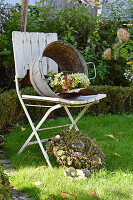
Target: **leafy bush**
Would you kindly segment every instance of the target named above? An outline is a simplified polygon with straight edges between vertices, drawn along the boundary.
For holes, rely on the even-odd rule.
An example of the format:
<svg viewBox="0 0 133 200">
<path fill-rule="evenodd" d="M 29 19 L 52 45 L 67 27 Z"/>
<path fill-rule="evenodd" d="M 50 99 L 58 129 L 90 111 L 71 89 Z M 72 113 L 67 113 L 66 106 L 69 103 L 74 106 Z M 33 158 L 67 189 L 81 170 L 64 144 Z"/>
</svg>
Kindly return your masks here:
<svg viewBox="0 0 133 200">
<path fill-rule="evenodd" d="M 13 122 L 18 120 L 20 117 L 22 113 L 22 110 L 19 104 L 19 101 L 17 97 L 16 91 L 12 89 L 13 90 L 7 91 L 5 92 L 0 94 L 0 129 L 4 128 L 5 127 L 11 123 L 13 123 Z"/>
<path fill-rule="evenodd" d="M 122 23 L 113 21 L 114 22 L 109 22 L 103 21 L 101 24 L 100 21 L 97 25 L 97 29 L 88 37 L 88 46 L 82 51 L 81 52 L 87 61 L 87 62 L 91 61 L 95 63 L 97 70 L 97 78 L 93 81 L 93 85 L 101 85 L 124 86 L 128 86 L 129 84 L 124 75 L 126 69 L 130 69 L 128 63 L 133 59 L 132 50 L 132 28 L 130 25 L 127 29 L 130 34 L 130 38 L 128 42 L 123 42 L 117 50 L 117 55 L 120 49 L 121 53 L 121 56 L 119 56 L 119 59 L 112 59 L 104 60 L 102 59 L 102 55 L 105 50 L 106 49 L 111 48 L 114 43 L 118 41 L 117 37 L 116 39 L 118 27 L 123 27 Z M 90 74 L 92 74 L 92 71 L 90 71 Z"/>
<path fill-rule="evenodd" d="M 7 4 L 4 4 L 4 0 L 0 0 L 0 11 L 1 15 L 0 20 L 0 31 L 1 33 L 4 29 L 4 27 L 8 21 L 10 17 L 10 8 L 11 8 L 10 4 L 6 3 Z"/>
<path fill-rule="evenodd" d="M 4 172 L 4 170 L 2 166 L 1 165 L 0 163 L 0 199 L 3 200 L 7 200 L 12 199 L 11 196 L 11 189 L 8 177 Z"/>
<path fill-rule="evenodd" d="M 13 84 L 14 76 L 14 71 L 15 71 L 13 54 L 12 43 L 12 31 L 15 30 L 19 30 L 20 28 L 20 7 L 17 3 L 15 7 L 11 6 L 6 8 L 9 8 L 9 12 L 4 11 L 6 16 L 8 19 L 8 23 L 4 24 L 2 24 L 2 28 L 0 32 L 0 71 L 1 69 L 0 78 L 0 87 L 7 89 L 14 87 L 14 82 Z"/>
</svg>

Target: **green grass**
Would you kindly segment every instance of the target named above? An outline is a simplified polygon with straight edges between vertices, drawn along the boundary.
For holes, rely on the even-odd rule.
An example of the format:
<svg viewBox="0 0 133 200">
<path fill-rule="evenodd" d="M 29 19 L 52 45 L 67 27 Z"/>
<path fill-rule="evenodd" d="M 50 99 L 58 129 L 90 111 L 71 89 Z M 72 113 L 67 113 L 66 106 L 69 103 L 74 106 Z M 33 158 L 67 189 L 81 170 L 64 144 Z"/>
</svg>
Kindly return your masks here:
<svg viewBox="0 0 133 200">
<path fill-rule="evenodd" d="M 59 192 L 67 192 L 75 196 L 76 196 L 76 200 L 90 200 L 95 198 L 88 195 L 88 190 L 92 190 L 96 191 L 97 196 L 102 200 L 133 200 L 133 115 L 124 115 L 108 115 L 90 116 L 86 116 L 82 117 L 78 123 L 78 127 L 92 139 L 94 139 L 96 144 L 101 147 L 105 155 L 105 166 L 99 171 L 94 172 L 89 179 L 81 180 L 69 179 L 64 176 L 65 168 L 59 166 L 54 158 L 50 154 L 50 159 L 52 164 L 54 168 L 52 170 L 48 167 L 36 170 L 38 167 L 47 165 L 43 157 L 40 149 L 37 145 L 33 145 L 28 147 L 19 155 L 16 154 L 28 136 L 31 132 L 30 125 L 23 125 L 23 127 L 17 124 L 10 134 L 6 136 L 6 152 L 10 157 L 13 167 L 17 170 L 10 174 L 10 180 L 11 184 L 19 190 L 23 191 L 28 194 L 32 196 L 35 200 L 43 200 L 48 198 L 50 194 L 59 196 Z M 46 122 L 46 126 L 53 125 L 51 126 L 59 125 L 62 123 L 66 123 L 67 118 L 59 118 L 56 120 L 49 120 Z M 40 134 L 44 136 L 49 137 L 56 135 L 61 130 L 54 129 L 46 132 Z M 114 139 L 105 135 L 113 135 L 118 141 L 118 142 Z M 112 154 L 116 152 L 119 156 Z M 40 184 L 36 186 L 36 182 L 39 182 Z"/>
</svg>

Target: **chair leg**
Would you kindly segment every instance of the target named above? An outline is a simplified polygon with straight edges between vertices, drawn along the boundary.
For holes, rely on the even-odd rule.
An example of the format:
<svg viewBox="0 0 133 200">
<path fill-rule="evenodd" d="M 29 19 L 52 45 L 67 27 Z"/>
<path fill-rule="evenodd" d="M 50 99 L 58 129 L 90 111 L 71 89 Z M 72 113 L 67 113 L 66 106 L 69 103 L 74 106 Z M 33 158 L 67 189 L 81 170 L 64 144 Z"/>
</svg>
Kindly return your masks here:
<svg viewBox="0 0 133 200">
<path fill-rule="evenodd" d="M 59 104 L 57 105 L 56 105 L 50 108 L 45 114 L 38 124 L 35 128 L 36 132 L 38 130 L 47 118 L 52 111 L 54 110 L 63 107 Z M 19 155 L 26 147 L 27 145 L 28 147 L 28 144 L 32 138 L 35 134 L 34 131 L 33 131 L 29 137 L 21 148 L 18 153 Z M 26 116 L 28 114 L 27 118 L 28 118 L 29 121 L 29 118 L 28 117 L 30 117 L 28 113 L 28 111 L 27 112 Z M 31 120 L 30 124 L 32 122 Z"/>
<path fill-rule="evenodd" d="M 74 127 L 76 131 L 79 131 L 79 129 L 76 124 L 79 120 L 84 114 L 85 112 L 88 108 L 89 107 L 93 104 L 91 102 L 90 104 L 85 106 L 76 118 L 75 121 L 73 118 L 67 106 L 64 106 L 65 109 L 69 117 L 72 122 L 72 124 L 69 128 L 70 130 Z"/>
<path fill-rule="evenodd" d="M 66 111 L 72 123 L 72 124 L 69 128 L 70 130 L 74 127 L 76 131 L 79 131 L 79 129 L 76 124 L 75 121 L 72 116 L 67 106 L 64 106 L 64 108 Z M 70 129 L 70 127 L 71 127 L 71 128 Z"/>
<path fill-rule="evenodd" d="M 44 116 L 36 127 L 37 128 L 35 128 L 30 116 L 26 107 L 22 99 L 22 106 L 24 110 L 30 124 L 33 131 L 29 137 L 21 148 L 18 153 L 19 154 L 23 151 L 30 141 L 35 134 L 35 136 L 36 138 L 43 154 L 49 167 L 52 167 L 50 162 L 49 159 L 47 152 L 45 151 L 41 141 L 37 133 L 37 131 L 44 122 L 51 112 L 54 110 L 62 107 L 62 105 L 58 104 L 52 107 L 46 112 Z"/>
</svg>

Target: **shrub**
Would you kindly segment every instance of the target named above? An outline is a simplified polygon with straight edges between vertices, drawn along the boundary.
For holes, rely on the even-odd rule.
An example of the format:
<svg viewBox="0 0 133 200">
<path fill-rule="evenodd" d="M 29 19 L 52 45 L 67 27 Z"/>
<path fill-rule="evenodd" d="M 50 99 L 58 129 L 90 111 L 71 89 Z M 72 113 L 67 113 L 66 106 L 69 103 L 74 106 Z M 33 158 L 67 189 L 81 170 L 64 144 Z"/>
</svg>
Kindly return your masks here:
<svg viewBox="0 0 133 200">
<path fill-rule="evenodd" d="M 0 94 L 0 130 L 7 128 L 10 124 L 12 124 L 16 122 L 20 119 L 25 119 L 26 117 L 23 111 L 23 110 L 22 106 L 21 106 L 15 89 L 11 89 L 11 90 L 4 92 Z M 39 119 L 43 116 L 45 108 L 43 108 L 29 107 L 28 110 L 33 120 L 37 121 Z M 36 93 L 33 88 L 29 87 L 28 87 L 21 89 L 22 94 L 36 95 Z M 38 102 L 34 102 L 34 104 L 43 104 L 45 103 Z M 50 117 L 52 116 L 53 118 L 53 114 L 51 114 Z M 27 102 L 30 103 L 30 101 Z M 44 104 L 47 105 L 47 103 Z"/>
<path fill-rule="evenodd" d="M 128 42 L 123 42 L 117 50 L 117 52 L 115 49 L 115 54 L 121 53 L 121 57 L 120 55 L 118 59 L 113 59 L 103 60 L 102 56 L 103 52 L 107 49 L 109 50 L 112 46 L 118 39 L 116 38 L 118 29 L 123 27 L 123 22 L 109 21 L 111 22 L 102 21 L 102 23 L 100 22 L 96 25 L 94 31 L 88 37 L 88 44 L 85 49 L 81 51 L 87 62 L 91 61 L 95 63 L 97 70 L 97 77 L 93 82 L 94 85 L 100 85 L 121 86 L 129 86 L 129 82 L 126 79 L 124 75 L 125 70 L 129 68 L 128 63 L 133 59 L 132 50 L 132 28 L 130 25 L 127 29 L 131 36 Z M 91 70 L 90 73 L 92 73 Z"/>
<path fill-rule="evenodd" d="M 101 102 L 97 104 L 90 107 L 90 113 L 97 114 L 104 113 L 121 114 L 125 112 L 130 113 L 132 113 L 133 111 L 133 105 L 132 107 L 133 101 L 133 87 L 124 87 L 118 86 L 120 87 L 113 86 L 115 87 L 109 86 L 95 86 L 91 88 L 97 89 L 98 93 L 103 93 L 107 95 L 108 96 L 104 99 L 100 101 Z"/>
<path fill-rule="evenodd" d="M 19 104 L 19 101 L 17 97 L 16 91 L 12 89 L 13 90 L 7 91 L 5 92 L 0 94 L 0 129 L 4 128 L 11 123 L 13 123 L 13 122 L 18 120 L 20 117 L 22 113 L 22 110 Z"/>
<path fill-rule="evenodd" d="M 13 88 L 14 86 L 13 79 L 14 81 L 14 71 L 15 71 L 13 54 L 12 41 L 12 31 L 21 29 L 20 28 L 20 7 L 17 3 L 15 7 L 11 6 L 8 5 L 9 10 L 8 17 L 8 23 L 4 24 L 2 27 L 2 29 L 0 32 L 0 67 L 1 71 L 0 76 L 0 87 L 2 87 L 5 89 Z"/>
<path fill-rule="evenodd" d="M 1 165 L 0 163 L 0 199 L 3 200 L 7 200 L 12 199 L 11 196 L 11 188 L 8 177 L 4 172 L 4 170 L 2 166 Z"/>
</svg>

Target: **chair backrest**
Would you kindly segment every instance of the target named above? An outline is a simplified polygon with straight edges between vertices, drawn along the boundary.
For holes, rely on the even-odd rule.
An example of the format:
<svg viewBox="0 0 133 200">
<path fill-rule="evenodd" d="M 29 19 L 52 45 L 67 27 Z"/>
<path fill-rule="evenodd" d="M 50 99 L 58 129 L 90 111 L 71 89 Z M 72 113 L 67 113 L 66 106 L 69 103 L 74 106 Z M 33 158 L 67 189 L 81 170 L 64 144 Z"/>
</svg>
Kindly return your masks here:
<svg viewBox="0 0 133 200">
<path fill-rule="evenodd" d="M 38 57 L 42 55 L 45 48 L 48 44 L 54 41 L 57 41 L 57 34 L 55 33 L 46 33 L 30 32 L 25 32 L 13 31 L 12 34 L 13 47 L 15 64 L 15 72 L 17 76 L 17 78 L 24 78 L 27 73 L 27 70 L 31 68 L 30 67 L 34 60 L 38 58 Z M 58 67 L 56 63 L 52 60 L 50 58 L 44 57 L 42 58 L 43 70 L 44 74 L 47 74 L 47 72 L 52 70 L 54 73 L 58 73 Z"/>
</svg>

